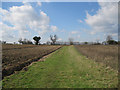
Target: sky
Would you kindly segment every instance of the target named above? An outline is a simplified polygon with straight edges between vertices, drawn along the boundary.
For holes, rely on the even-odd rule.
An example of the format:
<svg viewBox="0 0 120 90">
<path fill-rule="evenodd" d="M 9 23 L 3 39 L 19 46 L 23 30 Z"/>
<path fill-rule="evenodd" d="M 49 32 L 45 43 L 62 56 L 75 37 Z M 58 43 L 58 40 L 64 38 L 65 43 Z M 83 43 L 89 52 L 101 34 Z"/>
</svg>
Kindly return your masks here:
<svg viewBox="0 0 120 90">
<path fill-rule="evenodd" d="M 58 39 L 57 41 L 61 41 L 66 42 L 70 38 L 74 38 L 72 39 L 76 42 L 82 42 L 89 41 L 87 42 L 100 41 L 105 41 L 108 34 L 112 36 L 114 40 L 118 40 L 118 3 L 116 2 L 2 2 L 2 6 L 0 9 L 0 24 L 2 28 L 0 30 L 0 40 L 3 40 L 9 42 L 17 42 L 20 38 L 24 39 L 25 38 L 33 41 L 32 37 L 36 36 L 40 36 L 41 38 L 41 43 L 45 42 L 50 41 L 50 35 L 57 35 Z"/>
</svg>

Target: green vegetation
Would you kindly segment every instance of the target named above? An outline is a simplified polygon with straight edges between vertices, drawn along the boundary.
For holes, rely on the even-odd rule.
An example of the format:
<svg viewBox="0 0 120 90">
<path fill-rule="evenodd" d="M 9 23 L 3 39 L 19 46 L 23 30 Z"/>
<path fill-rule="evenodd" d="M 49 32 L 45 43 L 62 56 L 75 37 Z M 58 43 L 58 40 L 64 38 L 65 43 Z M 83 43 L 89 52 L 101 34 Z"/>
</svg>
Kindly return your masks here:
<svg viewBox="0 0 120 90">
<path fill-rule="evenodd" d="M 22 70 L 10 76 L 4 78 L 3 81 L 3 87 L 6 88 L 108 88 L 106 87 L 112 88 L 117 87 L 118 80 L 117 75 L 117 71 L 114 70 L 107 67 L 102 64 L 96 62 L 92 60 L 87 59 L 86 57 L 81 55 L 74 47 L 75 46 L 65 46 L 60 49 L 56 51 L 49 56 L 48 56 L 44 62 L 36 62 L 29 66 L 27 71 Z"/>
</svg>

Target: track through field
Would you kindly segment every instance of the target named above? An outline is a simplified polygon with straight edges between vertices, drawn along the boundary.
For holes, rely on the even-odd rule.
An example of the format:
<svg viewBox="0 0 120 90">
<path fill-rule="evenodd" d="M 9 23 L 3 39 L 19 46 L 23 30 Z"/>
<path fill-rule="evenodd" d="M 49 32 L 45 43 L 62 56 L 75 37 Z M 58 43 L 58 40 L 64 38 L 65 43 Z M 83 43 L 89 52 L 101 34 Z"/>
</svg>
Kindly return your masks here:
<svg viewBox="0 0 120 90">
<path fill-rule="evenodd" d="M 54 52 L 45 59 L 46 60 L 42 62 L 38 62 L 40 61 L 34 63 L 30 66 L 29 66 L 27 71 L 23 70 L 16 73 L 3 79 L 3 87 L 6 88 L 108 88 L 117 88 L 118 79 L 117 76 L 117 71 L 114 70 L 92 60 L 87 59 L 86 57 L 81 55 L 75 48 L 74 46 L 65 46 L 60 49 Z"/>
</svg>

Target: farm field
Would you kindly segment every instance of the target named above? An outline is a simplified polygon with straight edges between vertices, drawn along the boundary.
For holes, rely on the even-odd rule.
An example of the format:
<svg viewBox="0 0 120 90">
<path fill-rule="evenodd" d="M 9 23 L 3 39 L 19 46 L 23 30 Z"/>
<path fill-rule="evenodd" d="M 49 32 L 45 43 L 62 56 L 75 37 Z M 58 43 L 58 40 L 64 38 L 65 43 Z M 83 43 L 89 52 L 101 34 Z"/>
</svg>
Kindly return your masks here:
<svg viewBox="0 0 120 90">
<path fill-rule="evenodd" d="M 79 89 L 90 89 L 88 88 L 95 89 L 120 89 L 120 65 L 119 58 L 120 54 L 119 52 L 120 36 L 118 19 L 120 14 L 118 9 L 120 5 L 117 0 L 102 0 L 96 0 L 92 1 L 92 0 L 87 1 L 87 0 L 83 1 L 75 0 L 62 0 L 64 1 L 58 0 L 37 0 L 33 2 L 33 0 L 16 0 L 9 2 L 12 0 L 6 0 L 8 1 L 1 0 L 0 16 L 2 17 L 0 23 L 1 27 L 0 32 L 0 49 L 1 69 L 0 73 L 1 79 L 0 83 L 1 85 L 1 89 L 5 89 L 9 88 L 14 89 L 37 88 L 60 89 L 58 88 Z"/>
<path fill-rule="evenodd" d="M 32 47 L 30 48 L 35 47 L 39 47 L 36 45 L 18 45 L 20 44 L 16 45 L 8 44 L 3 44 L 2 46 L 2 50 L 6 50 L 17 49 L 28 48 Z"/>
<path fill-rule="evenodd" d="M 40 59 L 42 57 L 54 51 L 59 48 L 61 47 L 59 46 L 46 46 L 48 45 L 43 46 L 29 45 L 6 45 L 4 46 L 3 44 L 2 57 L 2 75 L 3 77 L 11 74 L 15 72 L 13 71 L 17 71 L 20 70 L 24 67 L 28 65 L 34 61 L 36 61 Z"/>
<path fill-rule="evenodd" d="M 100 63 L 96 62 L 93 60 L 86 58 L 86 56 L 81 55 L 77 49 L 73 46 L 65 46 L 52 53 L 46 58 L 44 62 L 39 62 L 41 61 L 36 62 L 31 65 L 27 67 L 27 71 L 23 70 L 19 71 L 14 74 L 4 78 L 3 81 L 3 88 L 117 88 L 118 80 L 118 74 L 117 70 L 111 68 L 106 66 L 104 63 Z"/>
<path fill-rule="evenodd" d="M 118 70 L 118 45 L 75 45 L 76 49 L 83 55 L 84 55 L 89 58 L 98 62 L 103 63 L 107 66 L 108 66 L 114 69 Z"/>
</svg>

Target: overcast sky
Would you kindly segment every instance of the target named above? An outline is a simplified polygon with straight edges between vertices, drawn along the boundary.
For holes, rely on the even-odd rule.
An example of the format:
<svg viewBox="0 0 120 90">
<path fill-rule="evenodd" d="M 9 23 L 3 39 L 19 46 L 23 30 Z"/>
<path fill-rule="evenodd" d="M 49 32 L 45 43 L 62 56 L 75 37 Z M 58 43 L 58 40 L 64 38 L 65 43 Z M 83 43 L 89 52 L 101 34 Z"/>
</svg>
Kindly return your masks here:
<svg viewBox="0 0 120 90">
<path fill-rule="evenodd" d="M 0 8 L 0 16 L 2 19 L 0 18 L 0 24 L 2 28 L 1 30 L 0 28 L 0 39 L 4 40 L 8 42 L 17 42 L 19 38 L 26 38 L 31 40 L 35 36 L 41 36 L 41 42 L 51 41 L 50 40 L 49 36 L 52 35 L 56 34 L 58 37 L 58 41 L 68 41 L 68 38 L 73 38 L 75 42 L 76 41 L 80 42 L 87 41 L 94 41 L 98 40 L 100 41 L 104 41 L 107 35 L 112 35 L 112 36 L 116 41 L 118 37 L 118 3 L 108 2 L 26 2 L 8 2 L 3 2 L 2 4 L 2 8 Z"/>
</svg>

